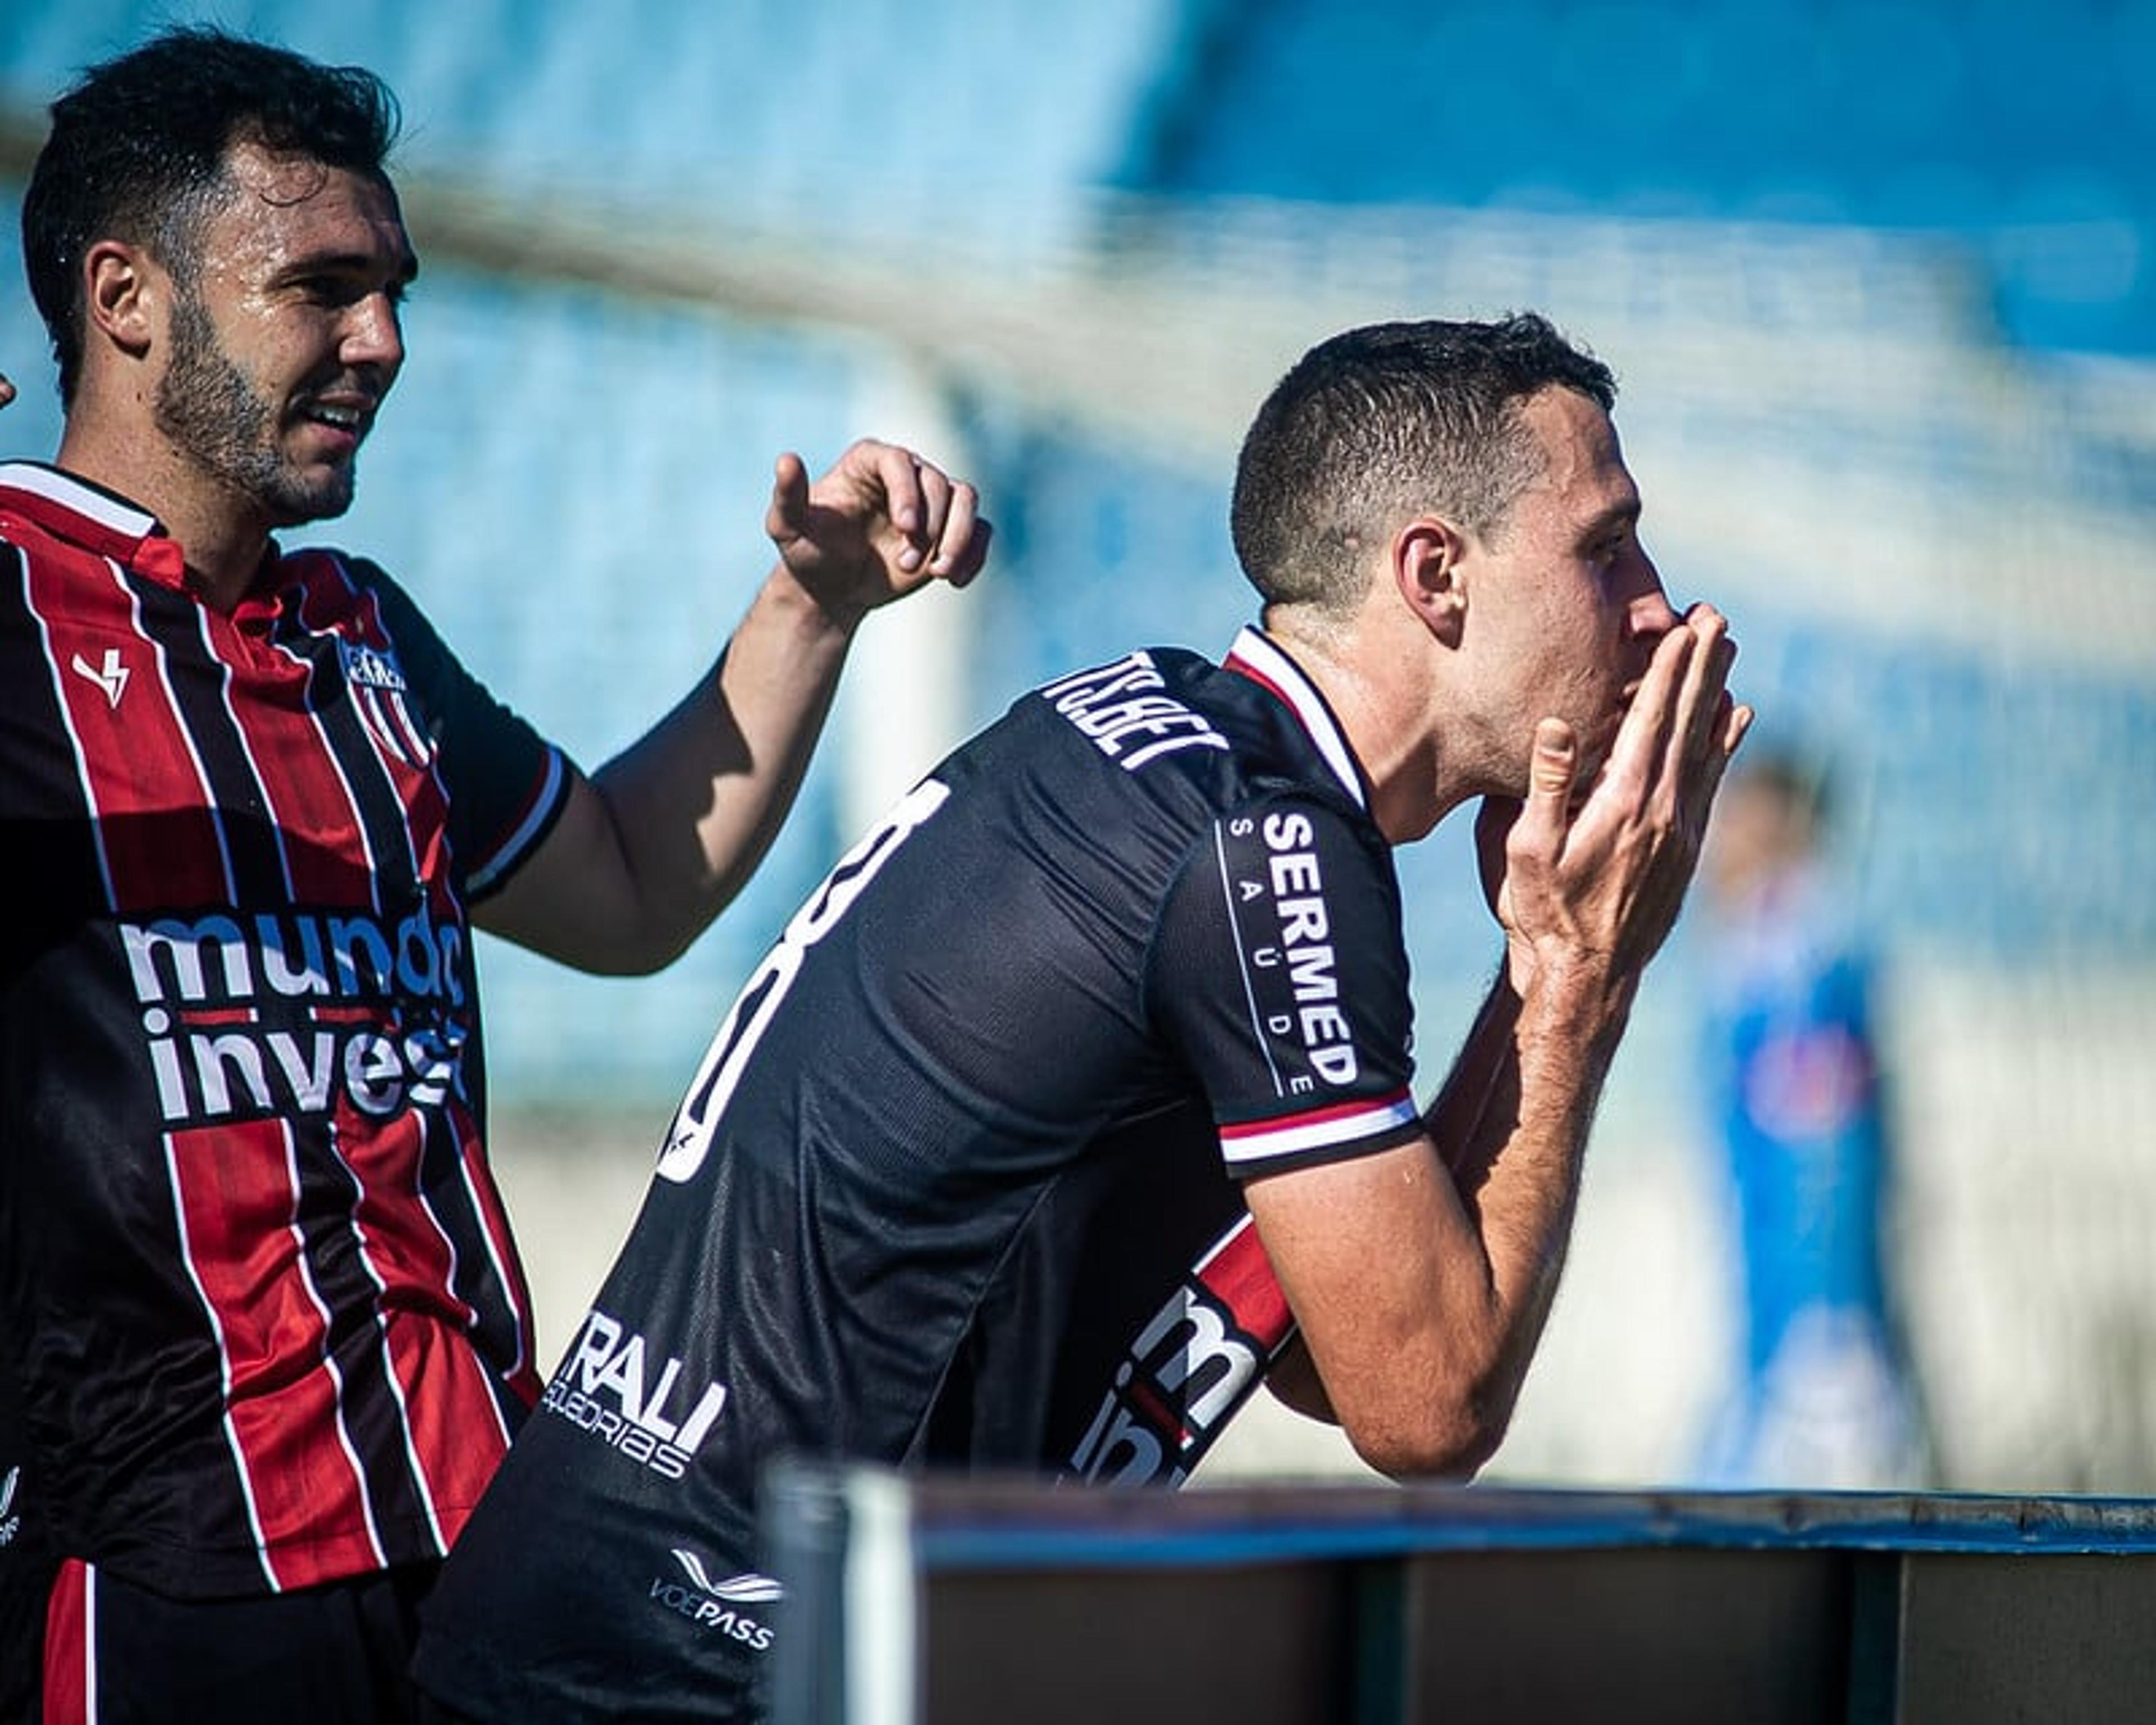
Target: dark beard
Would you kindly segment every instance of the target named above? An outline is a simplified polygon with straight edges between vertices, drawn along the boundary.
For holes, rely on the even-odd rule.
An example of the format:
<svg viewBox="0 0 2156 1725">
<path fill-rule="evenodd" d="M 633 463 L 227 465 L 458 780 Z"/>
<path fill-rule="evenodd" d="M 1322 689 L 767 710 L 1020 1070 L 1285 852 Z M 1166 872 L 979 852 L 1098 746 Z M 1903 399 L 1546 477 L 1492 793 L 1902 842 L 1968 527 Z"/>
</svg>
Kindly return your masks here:
<svg viewBox="0 0 2156 1725">
<path fill-rule="evenodd" d="M 220 347 L 208 314 L 196 295 L 182 290 L 176 299 L 171 327 L 172 356 L 152 403 L 153 424 L 197 466 L 245 499 L 275 526 L 288 526 L 342 514 L 352 501 L 355 478 L 350 464 L 311 480 L 290 467 L 278 450 L 278 412 L 255 391 Z"/>
</svg>

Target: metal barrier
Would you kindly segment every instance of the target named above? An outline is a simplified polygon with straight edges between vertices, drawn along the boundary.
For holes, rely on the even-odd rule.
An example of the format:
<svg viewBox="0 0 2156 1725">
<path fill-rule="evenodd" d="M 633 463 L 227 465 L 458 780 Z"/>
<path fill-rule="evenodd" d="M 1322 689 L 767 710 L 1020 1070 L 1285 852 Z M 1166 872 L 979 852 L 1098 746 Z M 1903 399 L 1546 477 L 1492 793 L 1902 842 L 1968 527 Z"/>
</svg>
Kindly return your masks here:
<svg viewBox="0 0 2156 1725">
<path fill-rule="evenodd" d="M 1670 1494 L 1447 1487 L 1258 1486 L 1168 1492 L 903 1476 L 880 1471 L 793 1465 L 773 1471 L 764 1508 L 767 1553 L 791 1591 L 773 1673 L 775 1725 L 1409 1725 L 1409 1722 L 1712 1722 L 1712 1725 L 1978 1725 L 2156 1720 L 2156 1501 L 1882 1494 Z"/>
</svg>

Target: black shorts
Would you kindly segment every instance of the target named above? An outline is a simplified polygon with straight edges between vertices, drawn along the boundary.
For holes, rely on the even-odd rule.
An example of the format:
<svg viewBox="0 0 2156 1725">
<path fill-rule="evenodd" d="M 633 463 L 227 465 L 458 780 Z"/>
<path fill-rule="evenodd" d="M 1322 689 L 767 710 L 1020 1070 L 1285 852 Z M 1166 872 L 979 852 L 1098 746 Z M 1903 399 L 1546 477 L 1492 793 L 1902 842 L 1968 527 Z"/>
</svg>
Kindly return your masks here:
<svg viewBox="0 0 2156 1725">
<path fill-rule="evenodd" d="M 417 1609 L 439 1566 L 416 1565 L 279 1594 L 206 1600 L 178 1600 L 131 1584 L 101 1569 L 71 1558 L 62 1564 L 49 1609 L 44 1651 L 43 1725 L 417 1725 L 439 1716 L 424 1712 L 407 1671 L 416 1638 Z"/>
</svg>

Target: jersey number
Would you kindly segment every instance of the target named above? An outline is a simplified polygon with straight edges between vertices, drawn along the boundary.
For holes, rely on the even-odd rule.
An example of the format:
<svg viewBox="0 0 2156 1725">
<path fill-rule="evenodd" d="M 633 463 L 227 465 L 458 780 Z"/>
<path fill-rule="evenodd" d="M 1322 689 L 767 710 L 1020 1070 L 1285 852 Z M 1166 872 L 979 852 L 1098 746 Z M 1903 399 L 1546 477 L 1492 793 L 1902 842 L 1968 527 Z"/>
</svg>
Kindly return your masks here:
<svg viewBox="0 0 2156 1725">
<path fill-rule="evenodd" d="M 660 1176 L 678 1183 L 694 1178 L 709 1151 L 721 1117 L 751 1056 L 814 946 L 835 926 L 907 837 L 932 815 L 949 796 L 948 788 L 932 778 L 917 785 L 880 823 L 846 854 L 795 915 L 737 998 L 705 1055 L 698 1073 L 674 1120 L 655 1170 Z"/>
</svg>

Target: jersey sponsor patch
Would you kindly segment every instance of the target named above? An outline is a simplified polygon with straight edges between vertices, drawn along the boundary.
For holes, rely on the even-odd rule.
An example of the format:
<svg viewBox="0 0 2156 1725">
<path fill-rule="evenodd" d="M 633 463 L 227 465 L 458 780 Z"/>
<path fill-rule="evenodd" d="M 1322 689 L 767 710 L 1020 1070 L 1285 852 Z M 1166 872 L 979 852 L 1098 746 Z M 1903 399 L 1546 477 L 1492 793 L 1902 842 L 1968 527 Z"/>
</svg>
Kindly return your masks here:
<svg viewBox="0 0 2156 1725">
<path fill-rule="evenodd" d="M 1334 921 L 1311 814 L 1292 809 L 1234 817 L 1216 827 L 1217 855 L 1254 1024 L 1282 1096 L 1313 1096 L 1351 1087 L 1362 1074 L 1362 1061 L 1341 993 Z"/>
<path fill-rule="evenodd" d="M 1220 1131 L 1221 1153 L 1231 1169 L 1244 1172 L 1396 1139 L 1412 1129 L 1419 1117 L 1409 1084 L 1395 1076 L 1399 1061 L 1363 1046 L 1364 1021 L 1351 1012 L 1342 973 L 1350 954 L 1369 952 L 1368 925 L 1348 926 L 1362 905 L 1353 853 L 1327 842 L 1338 829 L 1320 811 L 1287 806 L 1236 814 L 1214 827 L 1219 883 L 1244 988 L 1249 1025 L 1276 1098 L 1292 1106 L 1290 1112 L 1267 1106 L 1254 1118 L 1229 1119 Z M 1335 871 L 1352 884 L 1336 898 L 1332 891 Z M 1363 971 L 1361 985 L 1369 994 L 1372 977 Z"/>
<path fill-rule="evenodd" d="M 1230 745 L 1207 718 L 1165 691 L 1167 680 L 1147 652 L 1140 649 L 1110 664 L 1075 674 L 1045 686 L 1040 692 L 1057 712 L 1105 755 L 1131 773 L 1162 757 L 1193 747 L 1225 751 Z"/>
<path fill-rule="evenodd" d="M 685 1618 L 705 1633 L 720 1635 L 758 1654 L 769 1651 L 775 1636 L 768 1608 L 783 1599 L 784 1588 L 773 1578 L 754 1572 L 742 1572 L 714 1579 L 701 1555 L 686 1546 L 670 1549 L 678 1571 L 654 1575 L 649 1597 L 654 1604 Z"/>
<path fill-rule="evenodd" d="M 1068 1473 L 1088 1482 L 1181 1484 L 1261 1379 L 1265 1367 L 1293 1333 L 1293 1319 L 1249 1215 L 1244 1214 L 1207 1251 L 1136 1337 L 1116 1370 L 1113 1384 L 1070 1459 Z"/>
<path fill-rule="evenodd" d="M 724 1384 L 709 1381 L 698 1387 L 685 1376 L 682 1359 L 665 1354 L 611 1315 L 593 1307 L 542 1397 L 541 1406 L 633 1462 L 668 1479 L 679 1480 L 722 1412 L 728 1393 Z"/>
<path fill-rule="evenodd" d="M 163 1122 L 171 1128 L 282 1114 L 320 1118 L 345 1102 L 377 1119 L 413 1106 L 435 1106 L 465 1090 L 462 1061 L 472 1034 L 464 997 L 463 927 L 435 920 L 424 907 L 393 924 L 363 913 L 290 911 L 244 918 L 223 912 L 118 925 Z M 404 1002 L 402 1034 L 393 1034 L 380 1022 L 381 1002 Z M 296 1004 L 311 1022 L 295 1029 L 289 1009 Z M 419 1005 L 434 1009 L 434 1021 L 422 1023 Z"/>
</svg>

